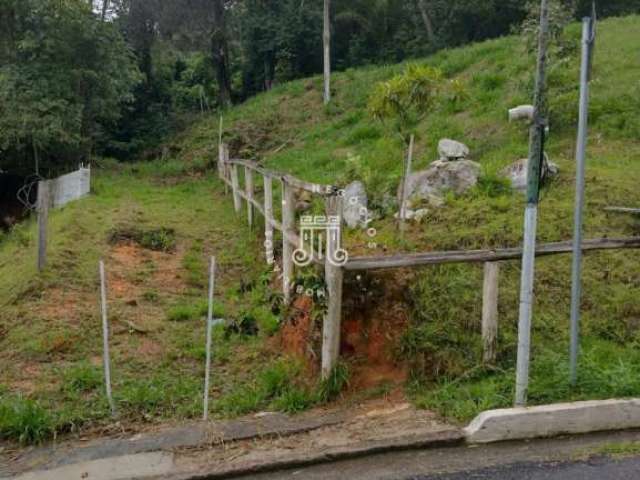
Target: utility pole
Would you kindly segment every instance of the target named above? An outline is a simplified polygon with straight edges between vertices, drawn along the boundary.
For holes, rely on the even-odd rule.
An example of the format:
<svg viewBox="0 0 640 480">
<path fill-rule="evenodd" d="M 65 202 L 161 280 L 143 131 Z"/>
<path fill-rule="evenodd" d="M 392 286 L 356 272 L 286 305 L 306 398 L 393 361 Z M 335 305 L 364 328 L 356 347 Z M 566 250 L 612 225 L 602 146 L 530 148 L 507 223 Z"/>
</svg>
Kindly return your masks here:
<svg viewBox="0 0 640 480">
<path fill-rule="evenodd" d="M 331 31 L 330 16 L 331 0 L 324 0 L 324 14 L 323 37 L 324 68 L 324 104 L 326 105 L 330 102 L 331 98 L 330 84 L 331 80 Z"/>
<path fill-rule="evenodd" d="M 523 252 L 518 330 L 518 343 L 515 406 L 526 406 L 529 378 L 531 322 L 532 315 L 535 259 L 537 216 L 541 172 L 544 154 L 544 144 L 546 131 L 545 106 L 546 66 L 549 30 L 549 17 L 548 0 L 541 0 L 541 8 L 535 90 L 533 119 L 530 129 L 530 139 L 528 165 L 527 203 L 525 211 Z"/>
<path fill-rule="evenodd" d="M 595 42 L 595 28 L 596 18 L 594 5 L 592 18 L 587 17 L 583 19 L 582 38 L 582 59 L 580 79 L 580 98 L 579 121 L 576 152 L 576 181 L 574 227 L 574 235 L 572 273 L 572 291 L 570 328 L 571 332 L 570 339 L 570 385 L 575 386 L 577 382 L 577 367 L 579 350 L 580 308 L 582 288 L 581 281 L 583 212 L 585 184 L 585 161 L 587 144 L 589 103 L 589 87 L 591 68 L 592 53 Z"/>
</svg>

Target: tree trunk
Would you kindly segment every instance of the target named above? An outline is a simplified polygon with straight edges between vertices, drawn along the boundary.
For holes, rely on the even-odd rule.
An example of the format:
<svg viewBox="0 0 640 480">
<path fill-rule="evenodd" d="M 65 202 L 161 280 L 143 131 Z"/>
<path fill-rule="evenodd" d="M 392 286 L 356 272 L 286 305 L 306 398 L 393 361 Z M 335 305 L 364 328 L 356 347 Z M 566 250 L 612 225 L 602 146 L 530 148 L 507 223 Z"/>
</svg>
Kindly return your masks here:
<svg viewBox="0 0 640 480">
<path fill-rule="evenodd" d="M 109 0 L 103 0 L 102 6 L 101 19 L 103 21 L 105 21 L 107 11 L 109 7 Z"/>
<path fill-rule="evenodd" d="M 324 61 L 324 103 L 325 105 L 329 103 L 331 99 L 330 83 L 331 77 L 331 35 L 330 12 L 330 0 L 324 0 L 324 16 L 323 39 Z"/>
<path fill-rule="evenodd" d="M 266 52 L 264 58 L 264 87 L 266 92 L 272 89 L 275 75 L 275 66 L 274 64 L 275 60 L 275 56 L 274 52 Z"/>
<path fill-rule="evenodd" d="M 427 4 L 427 0 L 417 0 L 418 7 L 426 30 L 428 39 L 431 44 L 433 44 L 436 42 L 436 38 L 434 30 L 432 21 L 429 12 Z"/>
<path fill-rule="evenodd" d="M 219 90 L 218 97 L 220 107 L 225 108 L 231 105 L 231 89 L 230 74 L 228 52 L 228 44 L 226 35 L 225 14 L 225 9 L 224 0 L 213 0 L 213 30 L 211 36 L 211 48 L 213 61 L 216 72 L 216 76 Z"/>
</svg>

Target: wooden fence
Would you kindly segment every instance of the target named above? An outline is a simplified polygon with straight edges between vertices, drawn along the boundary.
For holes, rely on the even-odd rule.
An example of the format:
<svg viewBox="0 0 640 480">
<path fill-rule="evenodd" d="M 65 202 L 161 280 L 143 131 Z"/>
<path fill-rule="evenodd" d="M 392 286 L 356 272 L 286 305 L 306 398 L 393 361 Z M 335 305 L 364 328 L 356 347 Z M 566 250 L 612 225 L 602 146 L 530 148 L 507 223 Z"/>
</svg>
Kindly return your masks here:
<svg viewBox="0 0 640 480">
<path fill-rule="evenodd" d="M 228 147 L 221 143 L 219 153 L 218 172 L 221 179 L 231 188 L 236 212 L 240 213 L 242 209 L 242 199 L 246 201 L 248 224 L 253 228 L 255 212 L 259 212 L 265 219 L 265 255 L 267 263 L 271 265 L 275 264 L 274 251 L 274 230 L 282 232 L 282 287 L 286 304 L 290 304 L 294 269 L 294 249 L 304 247 L 296 229 L 296 190 L 302 190 L 323 198 L 327 217 L 341 216 L 342 200 L 338 187 L 305 182 L 295 177 L 263 168 L 253 162 L 230 159 Z M 334 368 L 338 359 L 340 340 L 340 325 L 342 297 L 343 269 L 331 262 L 332 255 L 339 247 L 340 233 L 337 237 L 328 235 L 324 254 L 308 252 L 315 263 L 324 265 L 327 305 L 323 328 L 322 359 L 322 375 L 325 379 Z M 280 181 L 282 189 L 282 210 L 281 221 L 275 218 L 273 199 L 273 180 Z M 263 185 L 263 198 L 260 202 L 256 197 L 254 173 L 261 176 Z M 239 169 L 244 169 L 244 186 L 240 186 Z"/>
<path fill-rule="evenodd" d="M 341 247 L 333 241 L 328 241 L 324 255 L 313 255 L 314 262 L 324 265 L 328 307 L 324 319 L 322 353 L 322 375 L 326 378 L 336 365 L 339 353 L 343 279 L 344 271 L 357 271 L 415 267 L 448 263 L 484 263 L 483 303 L 482 314 L 483 361 L 490 364 L 495 361 L 497 349 L 499 273 L 499 262 L 522 259 L 522 248 L 511 248 L 488 250 L 448 251 L 375 256 L 351 257 L 343 266 L 336 266 L 330 261 L 331 253 Z M 274 229 L 282 232 L 283 242 L 282 266 L 285 303 L 290 303 L 294 267 L 293 252 L 295 247 L 303 247 L 295 225 L 295 190 L 303 190 L 324 198 L 327 217 L 341 215 L 342 203 L 341 190 L 335 186 L 309 183 L 288 175 L 263 168 L 253 162 L 229 159 L 228 147 L 221 143 L 219 153 L 218 172 L 221 179 L 231 188 L 236 212 L 241 213 L 243 198 L 247 203 L 247 218 L 250 226 L 254 225 L 254 214 L 256 210 L 265 217 L 265 251 L 267 264 L 275 264 L 273 250 Z M 582 243 L 583 251 L 626 249 L 640 248 L 640 237 L 615 239 L 606 238 L 587 240 Z M 572 253 L 572 241 L 536 245 L 536 256 L 544 256 Z M 273 179 L 280 181 L 282 186 L 282 218 L 279 222 L 274 216 L 273 201 Z M 254 174 L 261 174 L 264 187 L 263 201 L 256 199 Z M 239 168 L 244 168 L 244 187 L 239 184 Z"/>
</svg>

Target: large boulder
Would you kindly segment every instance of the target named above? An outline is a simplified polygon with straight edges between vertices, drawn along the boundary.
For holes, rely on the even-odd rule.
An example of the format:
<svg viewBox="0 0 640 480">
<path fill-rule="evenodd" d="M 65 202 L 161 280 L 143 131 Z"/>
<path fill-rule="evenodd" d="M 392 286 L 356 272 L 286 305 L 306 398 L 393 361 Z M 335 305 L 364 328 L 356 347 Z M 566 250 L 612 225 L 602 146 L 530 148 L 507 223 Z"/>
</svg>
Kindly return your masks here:
<svg viewBox="0 0 640 480">
<path fill-rule="evenodd" d="M 527 189 L 528 159 L 526 158 L 517 161 L 502 170 L 500 174 L 509 180 L 513 189 L 517 191 L 525 192 Z M 559 166 L 545 158 L 542 170 L 542 181 L 544 181 L 555 176 L 559 173 Z"/>
<path fill-rule="evenodd" d="M 344 192 L 342 215 L 344 222 L 351 228 L 362 227 L 366 226 L 366 222 L 368 213 L 368 197 L 363 183 L 359 181 L 354 181 L 345 187 Z"/>
<path fill-rule="evenodd" d="M 449 191 L 457 195 L 462 194 L 477 184 L 482 167 L 477 163 L 469 160 L 461 160 L 453 162 L 440 160 L 432 163 L 428 169 L 411 174 L 408 179 L 406 196 L 411 206 L 425 201 L 434 206 L 434 200 L 442 198 Z M 400 198 L 401 187 L 398 194 Z"/>
<path fill-rule="evenodd" d="M 438 153 L 441 160 L 446 160 L 453 161 L 468 158 L 470 151 L 468 147 L 464 144 L 460 142 L 454 140 L 448 139 L 441 139 L 438 144 Z"/>
</svg>

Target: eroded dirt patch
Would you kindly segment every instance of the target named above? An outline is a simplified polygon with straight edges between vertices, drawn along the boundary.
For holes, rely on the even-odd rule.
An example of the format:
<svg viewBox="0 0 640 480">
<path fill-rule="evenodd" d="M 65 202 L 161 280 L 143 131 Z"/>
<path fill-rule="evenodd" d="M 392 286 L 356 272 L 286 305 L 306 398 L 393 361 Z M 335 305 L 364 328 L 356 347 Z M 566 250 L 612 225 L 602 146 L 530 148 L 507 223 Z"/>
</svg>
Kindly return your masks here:
<svg viewBox="0 0 640 480">
<path fill-rule="evenodd" d="M 408 367 L 396 357 L 396 347 L 408 324 L 408 305 L 406 300 L 405 287 L 406 280 L 402 275 L 351 275 L 346 280 L 344 291 L 340 352 L 342 358 L 348 359 L 350 366 L 350 391 L 354 392 L 385 386 L 392 390 L 399 388 L 407 378 Z M 304 360 L 311 370 L 318 372 L 321 355 L 322 329 L 322 321 L 315 318 L 322 315 L 310 296 L 302 295 L 293 300 L 288 317 L 281 329 L 279 339 L 282 350 L 288 354 Z"/>
</svg>

